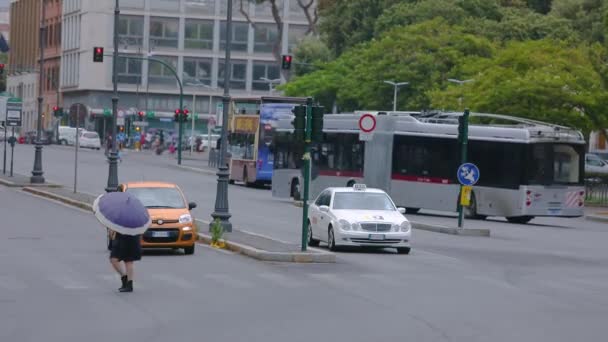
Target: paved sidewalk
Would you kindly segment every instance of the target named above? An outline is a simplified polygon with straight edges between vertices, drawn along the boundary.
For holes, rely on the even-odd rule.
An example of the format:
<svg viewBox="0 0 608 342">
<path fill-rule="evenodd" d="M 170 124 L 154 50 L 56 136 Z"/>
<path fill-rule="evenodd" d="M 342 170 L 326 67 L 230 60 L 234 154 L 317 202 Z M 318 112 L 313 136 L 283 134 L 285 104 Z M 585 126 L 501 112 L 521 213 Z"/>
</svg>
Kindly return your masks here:
<svg viewBox="0 0 608 342">
<path fill-rule="evenodd" d="M 26 186 L 43 187 L 60 187 L 61 185 L 56 184 L 47 182 L 40 184 L 34 184 L 30 183 L 30 176 L 23 175 L 14 173 L 12 177 L 10 175 L 8 169 L 5 175 L 0 172 L 0 185 L 11 187 L 22 187 Z"/>
</svg>

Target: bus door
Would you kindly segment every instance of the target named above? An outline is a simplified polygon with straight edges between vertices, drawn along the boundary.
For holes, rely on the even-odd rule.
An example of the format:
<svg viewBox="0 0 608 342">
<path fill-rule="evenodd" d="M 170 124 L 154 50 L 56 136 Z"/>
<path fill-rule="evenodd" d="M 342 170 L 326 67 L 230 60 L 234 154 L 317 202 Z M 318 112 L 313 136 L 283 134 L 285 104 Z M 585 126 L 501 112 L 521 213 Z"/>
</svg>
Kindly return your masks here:
<svg viewBox="0 0 608 342">
<path fill-rule="evenodd" d="M 381 189 L 390 194 L 391 188 L 391 172 L 392 168 L 394 127 L 395 127 L 395 117 L 381 115 L 376 117 L 377 124 L 372 139 L 365 142 L 364 181 L 368 187 Z"/>
</svg>

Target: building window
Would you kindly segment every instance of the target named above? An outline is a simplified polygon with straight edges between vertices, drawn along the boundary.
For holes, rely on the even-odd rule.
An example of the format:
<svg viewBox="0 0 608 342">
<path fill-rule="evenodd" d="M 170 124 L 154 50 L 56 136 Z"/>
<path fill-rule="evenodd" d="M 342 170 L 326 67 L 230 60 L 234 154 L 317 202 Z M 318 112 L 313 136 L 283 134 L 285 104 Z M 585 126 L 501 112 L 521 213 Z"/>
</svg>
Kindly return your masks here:
<svg viewBox="0 0 608 342">
<path fill-rule="evenodd" d="M 245 23 L 236 22 L 233 23 L 232 32 L 231 46 L 232 50 L 237 51 L 247 51 L 248 36 L 249 24 Z M 226 43 L 226 22 L 221 22 L 220 29 L 220 49 L 225 51 Z"/>
<path fill-rule="evenodd" d="M 259 18 L 273 18 L 272 11 L 272 5 L 269 1 L 265 1 L 260 3 L 256 3 L 255 8 L 255 16 Z M 276 2 L 277 8 L 282 17 L 283 10 L 284 4 L 284 0 L 276 0 Z M 291 0 L 294 1 L 296 0 Z"/>
<path fill-rule="evenodd" d="M 141 84 L 142 66 L 142 60 L 125 57 L 119 57 L 117 64 L 117 79 L 119 83 L 134 84 Z"/>
<path fill-rule="evenodd" d="M 211 15 L 215 15 L 215 0 L 186 0 L 185 4 L 187 13 L 193 13 Z"/>
<path fill-rule="evenodd" d="M 177 19 L 160 18 L 156 17 L 150 17 L 150 40 L 153 46 L 176 48 L 178 47 L 178 34 L 179 20 Z"/>
<path fill-rule="evenodd" d="M 232 10 L 233 17 L 244 17 L 242 12 L 241 11 L 241 4 L 242 6 L 243 12 L 245 12 L 249 17 L 249 1 L 245 0 L 244 1 L 240 1 L 236 0 L 237 1 L 233 1 Z M 220 16 L 222 17 L 226 17 L 227 11 L 227 1 L 220 1 Z"/>
<path fill-rule="evenodd" d="M 291 26 L 290 24 L 288 34 L 288 44 L 289 52 L 292 52 L 294 49 L 306 35 L 308 28 L 307 26 Z"/>
<path fill-rule="evenodd" d="M 119 40 L 120 44 L 124 44 L 130 46 L 142 46 L 143 36 L 143 27 L 144 21 L 143 17 L 135 16 L 125 16 L 121 15 L 119 21 L 118 30 Z"/>
<path fill-rule="evenodd" d="M 212 59 L 184 58 L 183 71 L 183 79 L 185 85 L 199 85 L 203 84 L 209 86 L 211 85 Z"/>
<path fill-rule="evenodd" d="M 275 86 L 280 82 L 280 73 L 278 65 L 265 62 L 261 62 L 253 61 L 253 70 L 252 89 L 255 90 L 265 91 L 269 90 L 269 83 L 261 78 L 265 78 L 271 80 L 277 80 L 277 82 L 272 84 Z"/>
<path fill-rule="evenodd" d="M 230 84 L 230 89 L 246 89 L 246 76 L 247 62 L 245 61 L 233 60 L 231 61 Z M 223 60 L 220 60 L 218 64 L 218 87 L 221 88 L 224 86 L 224 77 L 225 65 Z"/>
<path fill-rule="evenodd" d="M 156 85 L 162 85 L 175 86 L 176 82 L 175 76 L 171 70 L 164 65 L 160 63 L 153 61 L 149 61 L 149 83 Z M 176 71 L 177 67 L 177 57 L 161 56 L 155 56 L 155 59 L 160 59 L 172 66 Z"/>
<path fill-rule="evenodd" d="M 185 42 L 184 44 L 186 49 L 192 49 L 213 50 L 213 33 L 214 25 L 213 21 L 201 20 L 195 20 L 187 19 L 185 25 Z"/>
<path fill-rule="evenodd" d="M 274 47 L 277 42 L 278 36 L 278 31 L 276 25 L 272 24 L 258 24 L 255 26 L 254 45 L 254 52 L 272 52 Z"/>
</svg>

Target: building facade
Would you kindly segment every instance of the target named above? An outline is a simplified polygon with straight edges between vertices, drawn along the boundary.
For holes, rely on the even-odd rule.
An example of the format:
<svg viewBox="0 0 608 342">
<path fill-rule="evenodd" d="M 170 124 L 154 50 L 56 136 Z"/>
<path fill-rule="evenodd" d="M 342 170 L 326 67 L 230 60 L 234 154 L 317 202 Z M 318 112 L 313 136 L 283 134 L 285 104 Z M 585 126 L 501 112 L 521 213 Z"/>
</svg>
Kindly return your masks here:
<svg viewBox="0 0 608 342">
<path fill-rule="evenodd" d="M 7 78 L 7 92 L 14 96 L 22 99 L 22 122 L 21 131 L 22 133 L 34 131 L 37 129 L 38 111 L 37 105 L 38 89 L 38 73 L 27 72 L 29 73 L 16 73 Z"/>
<path fill-rule="evenodd" d="M 226 21 L 226 0 L 120 0 L 119 53 L 124 56 L 117 61 L 119 89 L 119 117 L 127 117 L 141 111 L 154 113 L 149 120 L 150 127 L 174 129 L 173 113 L 179 106 L 179 90 L 175 77 L 169 68 L 146 58 L 160 59 L 173 67 L 184 85 L 184 106 L 200 116 L 195 129 L 206 133 L 206 119 L 216 113 L 223 92 Z M 111 110 L 112 87 L 112 45 L 114 1 L 82 0 L 63 0 L 63 18 L 61 80 L 65 108 L 74 103 L 83 103 L 90 108 L 91 116 L 89 122 L 93 122 L 98 130 L 110 121 L 106 114 Z M 244 1 L 243 15 L 239 1 L 233 1 L 232 65 L 229 72 L 231 93 L 233 97 L 269 95 L 268 80 L 281 81 L 280 64 L 272 52 L 279 33 L 269 5 Z M 308 31 L 306 16 L 295 0 L 283 0 L 280 9 L 284 34 L 281 38 L 282 54 L 288 53 Z M 104 47 L 104 63 L 93 61 L 93 47 Z"/>
</svg>

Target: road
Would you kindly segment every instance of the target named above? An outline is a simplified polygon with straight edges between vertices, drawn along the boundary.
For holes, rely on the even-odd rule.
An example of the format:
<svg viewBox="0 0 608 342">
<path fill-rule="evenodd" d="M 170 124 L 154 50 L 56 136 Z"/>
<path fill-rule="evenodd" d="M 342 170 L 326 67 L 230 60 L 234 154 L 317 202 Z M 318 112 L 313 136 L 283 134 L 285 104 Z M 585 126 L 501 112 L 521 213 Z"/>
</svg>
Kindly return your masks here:
<svg viewBox="0 0 608 342">
<path fill-rule="evenodd" d="M 0 341 L 39 341 L 44 335 L 50 341 L 103 340 L 148 340 L 196 336 L 202 338 L 231 341 L 307 341 L 313 339 L 344 341 L 380 341 L 409 338 L 416 341 L 600 341 L 608 332 L 605 321 L 608 316 L 608 250 L 604 247 L 608 237 L 607 226 L 579 219 L 539 219 L 528 225 L 514 225 L 499 221 L 467 221 L 466 225 L 491 227 L 492 238 L 470 238 L 414 231 L 413 253 L 407 256 L 388 251 L 352 251 L 339 254 L 337 265 L 291 265 L 262 263 L 200 247 L 194 257 L 159 253 L 146 256 L 137 269 L 136 293 L 128 298 L 115 293 L 118 283 L 107 264 L 103 232 L 90 214 L 0 187 L 2 227 L 6 227 L 0 240 L 0 261 Z M 230 186 L 231 205 L 235 226 L 298 242 L 298 209 L 287 202 L 273 199 L 267 190 Z M 191 199 L 199 203 L 198 216 L 202 218 L 212 212 L 216 178 L 174 168 L 169 157 L 130 153 L 120 165 L 120 179 L 158 179 L 178 182 Z M 107 167 L 102 152 L 86 151 L 81 154 L 81 190 L 100 194 L 106 181 Z M 60 147 L 45 148 L 45 172 L 49 180 L 70 184 L 73 176 L 70 151 Z M 29 154 L 27 159 L 16 162 L 19 173 L 31 170 L 33 147 L 19 146 L 19 154 Z M 454 218 L 437 215 L 413 215 L 412 219 L 435 223 L 453 222 Z M 126 312 L 134 320 L 128 324 L 118 318 L 115 312 Z M 62 316 L 55 313 L 58 307 L 62 307 Z"/>
</svg>

